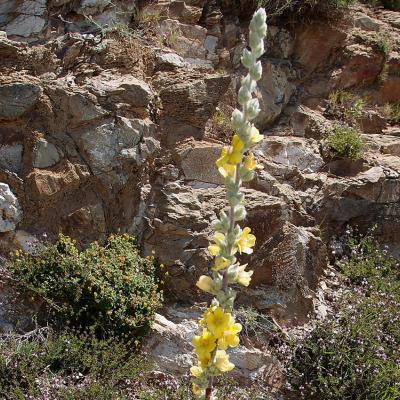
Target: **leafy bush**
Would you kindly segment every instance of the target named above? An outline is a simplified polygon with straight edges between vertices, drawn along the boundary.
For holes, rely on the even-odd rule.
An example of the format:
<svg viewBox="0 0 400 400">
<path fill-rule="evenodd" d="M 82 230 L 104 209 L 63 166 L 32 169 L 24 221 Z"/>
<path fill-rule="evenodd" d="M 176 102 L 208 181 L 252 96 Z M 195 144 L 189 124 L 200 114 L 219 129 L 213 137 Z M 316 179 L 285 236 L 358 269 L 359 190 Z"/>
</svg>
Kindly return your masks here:
<svg viewBox="0 0 400 400">
<path fill-rule="evenodd" d="M 88 333 L 84 334 L 67 330 L 60 334 L 46 328 L 41 328 L 27 335 L 14 335 L 0 339 L 0 398 L 5 400 L 44 399 L 51 400 L 194 400 L 187 379 L 178 380 L 167 374 L 153 375 L 151 365 L 142 357 L 134 352 L 134 343 L 119 341 L 116 337 L 105 340 L 99 339 Z M 259 395 L 263 392 L 257 387 L 240 389 L 234 381 L 225 381 L 220 383 L 220 398 L 227 400 L 243 400 L 270 399 Z"/>
<path fill-rule="evenodd" d="M 31 292 L 48 303 L 51 319 L 59 325 L 66 325 L 85 330 L 90 329 L 100 337 L 115 335 L 128 338 L 135 336 L 140 337 L 145 333 L 157 309 L 161 304 L 162 296 L 158 288 L 155 263 L 153 259 L 140 257 L 133 238 L 127 235 L 111 236 L 106 244 L 102 246 L 95 242 L 82 252 L 78 250 L 74 241 L 61 234 L 56 244 L 46 246 L 34 256 L 27 254 L 17 254 L 8 265 L 8 269 L 17 285 Z"/>
<path fill-rule="evenodd" d="M 286 18 L 294 22 L 326 19 L 330 19 L 336 17 L 338 13 L 342 12 L 355 3 L 355 0 L 259 0 L 259 6 L 264 7 L 267 13 L 270 17 L 281 17 Z"/>
<path fill-rule="evenodd" d="M 364 112 L 365 104 L 364 99 L 351 92 L 340 90 L 331 93 L 328 100 L 328 113 L 333 114 L 333 118 L 334 117 L 341 119 L 349 123 L 353 123 L 359 121 L 362 117 Z"/>
<path fill-rule="evenodd" d="M 393 10 L 398 11 L 400 10 L 400 0 L 364 0 L 364 2 L 373 6 L 377 6 L 381 5 L 386 8 L 389 9 Z"/>
<path fill-rule="evenodd" d="M 400 103 L 386 103 L 383 108 L 383 112 L 385 116 L 391 124 L 395 125 L 400 123 Z"/>
<path fill-rule="evenodd" d="M 384 7 L 392 10 L 399 11 L 400 9 L 400 0 L 382 0 Z"/>
<path fill-rule="evenodd" d="M 358 243 L 354 240 L 350 242 L 351 255 L 348 261 L 342 264 L 343 272 L 353 286 L 350 292 L 343 300 L 337 313 L 334 317 L 319 324 L 296 351 L 291 372 L 292 386 L 301 394 L 302 398 L 332 400 L 400 400 L 400 279 L 398 262 L 377 248 L 371 237 L 366 237 Z"/>
<path fill-rule="evenodd" d="M 345 126 L 336 126 L 332 134 L 329 135 L 327 139 L 327 144 L 330 150 L 333 154 L 335 156 L 357 160 L 361 158 L 363 154 L 363 142 L 357 129 L 351 127 Z"/>
</svg>

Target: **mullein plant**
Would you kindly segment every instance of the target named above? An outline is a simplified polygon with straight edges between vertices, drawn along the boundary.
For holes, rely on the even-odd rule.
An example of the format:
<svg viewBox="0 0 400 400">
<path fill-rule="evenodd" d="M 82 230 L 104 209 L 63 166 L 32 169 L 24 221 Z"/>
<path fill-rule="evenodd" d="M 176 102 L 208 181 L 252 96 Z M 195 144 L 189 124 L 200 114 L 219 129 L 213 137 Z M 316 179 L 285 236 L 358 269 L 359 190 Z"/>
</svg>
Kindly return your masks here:
<svg viewBox="0 0 400 400">
<path fill-rule="evenodd" d="M 237 99 L 243 110 L 235 109 L 232 114 L 231 122 L 235 132 L 230 146 L 224 147 L 220 157 L 216 162 L 219 171 L 224 179 L 229 207 L 226 212 L 222 211 L 217 219 L 212 224 L 215 232 L 212 243 L 207 249 L 214 258 L 211 276 L 201 276 L 196 284 L 200 289 L 214 296 L 212 302 L 199 321 L 199 334 L 193 337 L 192 342 L 197 359 L 197 365 L 191 367 L 193 393 L 200 399 L 210 400 L 218 398 L 213 384 L 217 377 L 234 369 L 235 365 L 230 360 L 226 350 L 239 346 L 238 335 L 242 328 L 236 321 L 232 313 L 236 293 L 229 285 L 238 284 L 248 287 L 253 271 L 246 270 L 247 265 L 241 265 L 236 258 L 237 254 L 252 254 L 256 239 L 249 227 L 240 228 L 239 222 L 246 218 L 246 210 L 244 206 L 244 195 L 241 190 L 242 183 L 251 181 L 258 167 L 251 149 L 264 138 L 252 122 L 260 112 L 258 99 L 253 96 L 257 87 L 257 81 L 262 77 L 262 64 L 257 59 L 264 54 L 264 40 L 267 30 L 265 9 L 259 9 L 254 15 L 251 21 L 249 34 L 250 50 L 244 49 L 241 60 L 248 73 L 242 80 Z"/>
</svg>

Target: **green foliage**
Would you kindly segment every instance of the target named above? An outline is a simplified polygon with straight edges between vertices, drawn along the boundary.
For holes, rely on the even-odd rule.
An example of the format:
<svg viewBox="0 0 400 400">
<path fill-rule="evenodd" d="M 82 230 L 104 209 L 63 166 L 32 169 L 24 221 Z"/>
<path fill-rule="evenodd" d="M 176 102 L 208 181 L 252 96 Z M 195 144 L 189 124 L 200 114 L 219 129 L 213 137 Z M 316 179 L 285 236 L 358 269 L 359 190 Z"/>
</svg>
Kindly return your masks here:
<svg viewBox="0 0 400 400">
<path fill-rule="evenodd" d="M 336 126 L 333 132 L 328 136 L 327 140 L 327 144 L 330 150 L 335 156 L 344 158 L 348 158 L 353 160 L 357 160 L 361 158 L 363 154 L 363 142 L 357 129 L 351 127 L 345 126 Z"/>
<path fill-rule="evenodd" d="M 375 43 L 373 43 L 378 50 L 378 51 L 382 53 L 386 59 L 387 59 L 392 49 L 393 45 L 391 40 L 389 36 L 382 34 L 378 34 L 373 42 Z"/>
<path fill-rule="evenodd" d="M 101 337 L 116 335 L 127 338 L 142 336 L 147 330 L 156 310 L 161 304 L 162 297 L 157 284 L 155 263 L 153 259 L 140 257 L 134 239 L 128 235 L 110 236 L 105 246 L 93 242 L 85 251 L 79 251 L 73 240 L 61 234 L 57 243 L 45 247 L 34 256 L 27 254 L 17 254 L 12 261 L 8 263 L 8 269 L 17 285 L 31 292 L 40 299 L 45 299 L 49 307 L 51 319 L 60 326 L 66 325 L 85 330 L 89 329 Z"/>
<path fill-rule="evenodd" d="M 388 103 L 384 105 L 383 110 L 384 114 L 391 124 L 399 124 L 400 122 L 400 103 Z"/>
<path fill-rule="evenodd" d="M 356 2 L 356 0 L 259 0 L 258 5 L 260 7 L 264 7 L 269 17 L 278 17 L 287 19 L 293 22 L 305 22 L 313 20 L 330 19 L 337 17 L 338 13 L 343 13 L 347 8 Z"/>
<path fill-rule="evenodd" d="M 385 8 L 392 9 L 390 10 L 400 11 L 400 0 L 382 0 L 382 2 Z"/>
<path fill-rule="evenodd" d="M 0 395 L 2 399 L 13 400 L 29 398 L 67 400 L 114 400 L 130 399 L 134 387 L 139 399 L 154 399 L 148 395 L 159 390 L 147 385 L 149 366 L 144 359 L 134 353 L 134 344 L 119 341 L 114 338 L 103 340 L 87 334 L 80 334 L 68 331 L 58 335 L 51 331 L 44 330 L 44 333 L 30 337 L 22 336 L 12 336 L 0 342 Z M 164 394 L 170 394 L 171 398 L 174 392 L 167 387 L 163 390 Z M 175 397 L 182 400 L 186 397 Z"/>
<path fill-rule="evenodd" d="M 333 92 L 329 96 L 328 103 L 329 107 L 329 111 L 335 115 L 336 117 L 341 118 L 347 122 L 352 123 L 359 121 L 362 118 L 365 106 L 365 102 L 363 98 L 360 97 L 353 93 L 346 91 L 342 90 L 338 90 Z"/>
<path fill-rule="evenodd" d="M 6 400 L 44 399 L 57 400 L 194 400 L 187 379 L 178 380 L 166 374 L 159 377 L 152 375 L 152 365 L 135 352 L 135 344 L 131 342 L 121 342 L 118 338 L 100 339 L 88 333 L 84 334 L 68 330 L 60 334 L 46 328 L 41 328 L 27 335 L 12 335 L 0 340 L 0 398 Z M 237 383 L 232 380 L 224 379 L 218 386 L 221 400 L 246 400 L 269 399 L 269 397 L 259 397 L 265 391 L 255 386 L 245 390 L 238 388 Z"/>
<path fill-rule="evenodd" d="M 388 9 L 399 11 L 400 9 L 400 0 L 364 0 L 363 2 L 370 5 L 375 7 L 378 6 L 382 6 Z"/>
<path fill-rule="evenodd" d="M 329 320 L 320 323 L 315 329 L 296 350 L 291 371 L 292 387 L 301 393 L 301 398 L 332 400 L 400 400 L 400 286 L 399 263 L 394 259 L 387 256 L 385 252 L 377 248 L 371 237 L 366 237 L 359 242 L 355 240 L 350 241 L 351 255 L 347 262 L 342 263 L 342 271 L 352 284 L 349 294 L 343 299 L 338 312 Z"/>
</svg>

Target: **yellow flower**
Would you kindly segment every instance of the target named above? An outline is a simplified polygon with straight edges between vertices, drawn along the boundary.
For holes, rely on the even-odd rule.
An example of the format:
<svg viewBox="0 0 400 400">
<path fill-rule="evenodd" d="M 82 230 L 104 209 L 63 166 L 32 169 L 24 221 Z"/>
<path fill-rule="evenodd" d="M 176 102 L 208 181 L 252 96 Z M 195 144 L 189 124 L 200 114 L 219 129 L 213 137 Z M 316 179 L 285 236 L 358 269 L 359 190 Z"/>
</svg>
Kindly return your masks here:
<svg viewBox="0 0 400 400">
<path fill-rule="evenodd" d="M 225 240 L 225 235 L 219 232 L 218 232 L 214 235 L 213 239 L 215 243 L 214 245 L 210 245 L 208 248 L 209 253 L 213 256 L 217 256 L 220 254 L 222 245 Z"/>
<path fill-rule="evenodd" d="M 204 328 L 201 336 L 197 335 L 192 338 L 192 343 L 195 348 L 195 351 L 198 356 L 204 356 L 210 353 L 214 350 L 216 346 L 215 339 L 211 332 Z"/>
<path fill-rule="evenodd" d="M 224 350 L 225 350 L 229 347 L 237 347 L 239 344 L 239 338 L 237 335 L 242 329 L 242 328 L 241 324 L 237 323 L 235 323 L 231 325 L 229 329 L 225 331 L 223 335 L 218 341 L 218 348 Z"/>
<path fill-rule="evenodd" d="M 239 267 L 238 275 L 236 279 L 237 283 L 238 283 L 244 286 L 249 286 L 251 279 L 252 274 L 253 276 L 253 271 L 245 271 L 247 264 Z"/>
<path fill-rule="evenodd" d="M 190 369 L 191 373 L 194 377 L 199 378 L 201 377 L 204 371 L 202 367 L 200 366 L 192 366 Z"/>
<path fill-rule="evenodd" d="M 196 284 L 197 287 L 206 292 L 209 293 L 213 294 L 216 293 L 215 283 L 213 279 L 212 278 L 208 276 L 202 275 L 199 279 Z"/>
<path fill-rule="evenodd" d="M 249 139 L 250 145 L 253 145 L 263 140 L 264 136 L 260 134 L 257 128 L 253 126 L 252 127 L 250 130 L 250 137 Z"/>
<path fill-rule="evenodd" d="M 200 367 L 205 368 L 211 365 L 212 357 L 211 353 L 206 353 L 199 355 L 197 354 L 198 359 Z"/>
<path fill-rule="evenodd" d="M 194 383 L 192 385 L 192 391 L 195 396 L 200 396 L 204 394 L 205 390 L 200 388 L 199 386 Z"/>
<path fill-rule="evenodd" d="M 208 309 L 204 315 L 204 320 L 209 330 L 213 335 L 214 337 L 218 339 L 222 337 L 225 331 L 229 330 L 231 325 L 234 323 L 234 319 L 230 313 L 225 313 L 223 309 L 215 306 Z"/>
<path fill-rule="evenodd" d="M 241 235 L 239 239 L 236 244 L 238 248 L 240 254 L 245 253 L 250 255 L 253 251 L 252 247 L 254 247 L 256 241 L 256 237 L 254 235 L 250 234 L 251 230 L 250 228 L 246 227 L 243 230 Z"/>
<path fill-rule="evenodd" d="M 230 177 L 230 178 L 234 178 L 235 176 L 236 166 L 231 164 L 224 164 L 226 165 L 222 166 L 218 169 L 221 175 L 225 178 Z"/>
<path fill-rule="evenodd" d="M 238 135 L 234 135 L 232 139 L 231 146 L 223 148 L 221 154 L 220 158 L 215 162 L 218 168 L 223 166 L 227 164 L 231 164 L 235 165 L 240 163 L 242 159 L 242 153 L 244 146 L 244 144 Z"/>
<path fill-rule="evenodd" d="M 231 261 L 228 259 L 224 257 L 218 257 L 215 259 L 215 263 L 213 269 L 215 271 L 219 271 L 225 269 L 231 265 Z"/>
<path fill-rule="evenodd" d="M 250 171 L 255 169 L 257 167 L 257 163 L 252 152 L 250 152 L 250 153 L 246 158 L 244 162 L 244 167 L 248 170 Z"/>
<path fill-rule="evenodd" d="M 215 360 L 215 365 L 220 372 L 228 372 L 234 369 L 235 365 L 229 361 L 229 357 L 224 350 L 217 350 Z"/>
</svg>

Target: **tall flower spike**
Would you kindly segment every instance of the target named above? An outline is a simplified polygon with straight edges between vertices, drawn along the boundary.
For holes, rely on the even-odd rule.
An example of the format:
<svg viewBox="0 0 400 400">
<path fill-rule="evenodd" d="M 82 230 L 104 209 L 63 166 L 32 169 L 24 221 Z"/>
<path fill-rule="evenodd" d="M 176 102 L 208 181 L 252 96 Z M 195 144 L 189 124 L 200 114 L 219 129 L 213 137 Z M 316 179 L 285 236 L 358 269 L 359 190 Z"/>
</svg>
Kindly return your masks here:
<svg viewBox="0 0 400 400">
<path fill-rule="evenodd" d="M 241 60 L 248 73 L 242 80 L 238 95 L 238 102 L 242 108 L 233 110 L 231 120 L 232 126 L 236 133 L 232 139 L 231 145 L 224 147 L 216 165 L 225 182 L 227 201 L 229 205 L 229 212 L 222 211 L 218 219 L 212 222 L 212 226 L 215 231 L 213 242 L 208 248 L 209 254 L 215 258 L 211 271 L 211 276 L 200 276 L 196 286 L 205 292 L 215 296 L 199 323 L 201 330 L 198 335 L 194 336 L 192 341 L 198 362 L 191 368 L 193 393 L 198 399 L 213 400 L 218 398 L 213 384 L 216 377 L 232 370 L 236 366 L 229 360 L 228 349 L 239 345 L 239 333 L 242 328 L 240 324 L 236 323 L 232 312 L 236 293 L 228 284 L 247 287 L 250 283 L 253 271 L 246 271 L 246 265 L 240 265 L 235 258 L 237 254 L 252 254 L 256 239 L 249 227 L 241 228 L 238 223 L 246 218 L 246 211 L 244 205 L 244 195 L 241 189 L 242 183 L 252 180 L 258 167 L 252 148 L 264 138 L 252 122 L 257 116 L 260 110 L 258 99 L 253 97 L 262 74 L 262 63 L 257 60 L 264 52 L 264 40 L 267 30 L 265 9 L 259 9 L 254 15 L 250 23 L 249 43 L 251 50 L 244 49 Z"/>
</svg>

